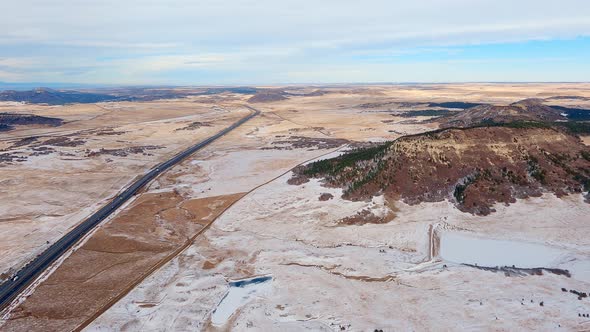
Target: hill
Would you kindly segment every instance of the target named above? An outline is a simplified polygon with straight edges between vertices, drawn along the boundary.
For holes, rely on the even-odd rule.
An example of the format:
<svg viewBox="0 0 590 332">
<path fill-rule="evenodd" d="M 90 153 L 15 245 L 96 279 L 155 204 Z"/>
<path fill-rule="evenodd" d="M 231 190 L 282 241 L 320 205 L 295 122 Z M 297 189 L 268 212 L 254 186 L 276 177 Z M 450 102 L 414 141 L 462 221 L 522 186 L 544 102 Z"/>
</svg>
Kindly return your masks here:
<svg viewBox="0 0 590 332">
<path fill-rule="evenodd" d="M 269 102 L 280 101 L 288 99 L 289 98 L 285 97 L 285 92 L 281 90 L 272 90 L 268 89 L 270 90 L 263 90 L 259 91 L 253 96 L 248 99 L 248 102 L 255 103 L 260 103 Z"/>
<path fill-rule="evenodd" d="M 507 105 L 490 105 L 488 104 L 475 106 L 464 111 L 453 115 L 441 120 L 441 127 L 445 128 L 452 127 L 466 127 L 476 125 L 485 122 L 506 123 L 516 121 L 536 121 L 551 122 L 561 120 L 566 120 L 567 116 L 562 114 L 562 111 L 553 108 L 543 104 L 541 100 L 535 99 L 526 99 L 521 101 Z"/>
<path fill-rule="evenodd" d="M 296 170 L 292 183 L 303 183 L 310 177 L 323 179 L 326 186 L 335 186 L 344 188 L 344 199 L 361 200 L 383 194 L 401 199 L 410 204 L 441 201 L 447 199 L 464 212 L 483 215 L 493 212 L 493 205 L 498 202 L 509 204 L 520 198 L 540 195 L 544 192 L 552 192 L 558 196 L 590 190 L 590 149 L 581 142 L 579 138 L 561 129 L 542 127 L 481 126 L 463 129 L 446 129 L 435 132 L 403 137 L 395 141 L 367 149 L 360 149 L 336 158 L 316 162 Z"/>
<path fill-rule="evenodd" d="M 5 131 L 14 129 L 14 126 L 25 125 L 34 125 L 55 126 L 59 126 L 63 124 L 63 120 L 58 118 L 41 116 L 30 114 L 0 113 L 0 131 Z"/>
</svg>

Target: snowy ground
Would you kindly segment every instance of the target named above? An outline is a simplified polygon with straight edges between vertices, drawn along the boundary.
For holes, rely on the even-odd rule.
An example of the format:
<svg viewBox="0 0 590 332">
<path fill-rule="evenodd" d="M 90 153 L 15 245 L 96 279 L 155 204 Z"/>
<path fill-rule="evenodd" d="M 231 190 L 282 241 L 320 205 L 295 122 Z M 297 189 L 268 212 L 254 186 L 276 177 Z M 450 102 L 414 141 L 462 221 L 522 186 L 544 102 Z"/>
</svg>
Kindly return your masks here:
<svg viewBox="0 0 590 332">
<path fill-rule="evenodd" d="M 580 299 L 569 291 L 590 292 L 589 264 L 590 244 L 585 234 L 590 207 L 581 196 L 558 198 L 552 195 L 518 201 L 510 206 L 496 205 L 497 212 L 483 218 L 459 212 L 448 202 L 428 203 L 412 206 L 378 197 L 369 202 L 342 201 L 340 189 L 326 188 L 314 180 L 299 186 L 288 185 L 289 173 L 250 193 L 222 215 L 193 245 L 151 276 L 87 327 L 87 331 L 249 330 L 256 331 L 347 330 L 361 331 L 432 330 L 580 330 L 590 326 L 590 319 L 580 316 L 590 312 L 589 298 Z M 399 119 L 385 113 L 354 110 L 351 105 L 366 102 L 414 99 L 453 98 L 461 99 L 468 95 L 475 101 L 494 102 L 513 102 L 538 92 L 539 87 L 532 86 L 512 95 L 500 90 L 466 93 L 470 86 L 458 86 L 456 91 L 436 90 L 403 92 L 399 96 L 384 89 L 382 95 L 370 96 L 329 94 L 318 99 L 304 98 L 264 105 L 267 119 L 283 117 L 281 124 L 256 127 L 252 134 L 261 136 L 294 131 L 303 123 L 318 131 L 316 135 L 328 135 L 360 141 L 393 139 L 403 133 L 429 130 L 425 124 L 402 125 Z M 166 185 L 194 193 L 234 186 L 244 188 L 260 181 L 264 171 L 253 180 L 249 171 L 237 178 L 235 169 L 253 169 L 259 160 L 239 149 L 226 156 L 211 156 L 210 163 L 195 161 L 201 168 L 203 179 L 196 181 L 191 172 Z M 503 272 L 484 271 L 460 263 L 523 263 L 522 268 L 543 263 L 551 265 L 538 267 L 569 269 L 571 277 L 545 272 L 541 275 L 506 276 Z M 271 274 L 272 280 L 264 284 L 264 291 L 252 293 L 226 308 L 223 299 L 232 292 L 231 280 Z M 395 217 L 386 224 L 347 225 L 339 221 L 362 210 Z M 448 240 L 454 236 L 465 239 L 464 246 L 449 256 Z M 259 151 L 260 161 L 272 166 L 274 158 L 282 153 L 293 156 L 294 151 L 274 152 L 267 157 Z M 487 243 L 489 251 L 470 261 L 463 255 L 464 251 L 476 252 Z M 494 254 L 498 248 L 510 243 L 514 255 Z M 225 323 L 215 317 L 216 310 L 233 311 Z M 335 197 L 325 202 L 317 198 L 328 192 Z M 556 253 L 549 260 L 544 253 Z"/>
<path fill-rule="evenodd" d="M 379 87 L 329 93 L 323 96 L 299 98 L 260 105 L 262 114 L 153 182 L 147 192 L 176 193 L 192 199 L 252 191 L 228 210 L 186 250 L 156 271 L 86 328 L 90 331 L 128 331 L 261 330 L 265 331 L 338 330 L 370 331 L 419 330 L 583 330 L 590 326 L 590 319 L 580 315 L 590 313 L 590 302 L 568 291 L 590 292 L 590 243 L 587 239 L 589 205 L 579 196 L 557 198 L 551 195 L 519 201 L 511 206 L 495 206 L 497 212 L 485 217 L 477 217 L 460 212 L 447 202 L 423 204 L 412 206 L 378 197 L 368 202 L 342 201 L 340 189 L 326 188 L 314 180 L 299 186 L 287 185 L 290 174 L 280 175 L 301 162 L 335 149 L 280 149 L 272 143 L 295 136 L 345 139 L 362 142 L 391 140 L 402 135 L 436 128 L 436 123 L 402 123 L 407 120 L 387 113 L 387 103 L 393 101 L 431 101 L 512 102 L 552 90 L 535 85 L 513 86 L 456 85 L 451 87 L 433 86 L 428 89 Z M 571 277 L 545 272 L 541 275 L 506 276 L 501 272 L 484 271 L 460 263 L 522 263 L 528 256 L 572 273 Z M 191 132 L 181 132 L 177 138 L 171 136 L 180 123 L 143 119 L 149 115 L 140 112 L 143 122 L 151 122 L 169 129 L 141 134 L 143 123 L 128 123 L 128 131 L 157 144 L 159 140 L 194 139 Z M 393 219 L 384 224 L 349 225 L 340 221 L 364 210 Z M 272 280 L 236 292 L 233 281 L 258 276 L 272 276 Z M 495 251 L 508 243 L 517 253 L 512 258 Z M 448 256 L 448 239 L 462 239 L 452 256 Z M 464 250 L 477 252 L 485 244 L 487 255 L 465 258 Z M 384 107 L 367 110 L 356 106 L 373 102 L 385 102 Z M 110 111 L 97 121 L 110 121 L 119 113 Z M 557 253 L 551 261 L 538 255 L 543 252 Z M 332 200 L 320 201 L 319 196 L 326 193 L 333 194 Z M 159 105 L 154 113 L 167 112 L 166 105 Z M 185 101 L 184 107 L 195 107 L 198 103 Z M 68 305 L 77 301 L 64 295 Z M 140 166 L 146 160 L 138 159 L 134 165 Z"/>
<path fill-rule="evenodd" d="M 221 216 L 197 243 L 143 283 L 93 323 L 87 330 L 191 330 L 195 329 L 268 330 L 337 330 L 343 327 L 347 330 L 449 330 L 530 329 L 553 330 L 559 327 L 578 329 L 588 320 L 577 316 L 590 311 L 590 302 L 560 289 L 590 290 L 590 281 L 576 264 L 585 265 L 589 256 L 588 241 L 574 238 L 576 229 L 584 226 L 590 207 L 575 196 L 561 200 L 552 196 L 520 201 L 508 208 L 497 206 L 498 212 L 486 217 L 472 217 L 456 210 L 446 202 L 408 206 L 398 202 L 395 219 L 384 225 L 338 226 L 339 220 L 361 209 L 384 209 L 379 197 L 370 202 L 351 202 L 340 199 L 340 189 L 323 188 L 316 180 L 296 187 L 287 184 L 288 174 L 250 194 Z M 503 274 L 480 270 L 441 259 L 429 260 L 429 225 L 436 225 L 440 233 L 474 234 L 482 238 L 506 239 L 535 243 L 542 248 L 568 253 L 571 260 L 558 264 L 560 268 L 571 268 L 572 278 L 547 273 L 537 276 L 508 277 Z M 271 289 L 251 297 L 236 310 L 223 328 L 211 323 L 211 315 L 230 288 L 228 280 L 264 274 L 273 275 Z M 319 194 L 332 192 L 334 200 L 318 201 Z M 147 302 L 156 304 L 149 307 L 141 306 Z"/>
<path fill-rule="evenodd" d="M 0 133 L 0 148 L 5 153 L 14 153 L 28 157 L 24 162 L 0 162 L 0 251 L 4 254 L 0 258 L 0 280 L 10 275 L 73 227 L 102 206 L 114 195 L 140 175 L 158 163 L 187 147 L 215 133 L 248 113 L 246 108 L 229 108 L 231 112 L 227 110 L 211 111 L 210 107 L 195 107 L 194 103 L 169 101 L 148 103 L 106 103 L 98 105 L 46 106 L 21 105 L 23 113 L 31 112 L 30 108 L 35 108 L 35 114 L 56 116 L 68 120 L 66 124 L 60 127 L 18 128 L 12 131 Z M 18 146 L 20 139 L 31 135 L 38 138 L 34 144 L 42 144 L 45 140 L 54 139 L 79 140 L 82 144 L 74 146 L 46 144 L 42 146 L 55 150 L 47 155 L 35 155 L 32 146 L 26 145 Z M 105 154 L 89 157 L 88 152 L 103 149 L 121 149 L 140 146 L 157 146 L 158 148 L 139 153 L 120 155 Z M 202 127 L 196 130 L 179 130 L 194 121 L 210 122 L 210 126 Z M 6 106 L 0 102 L 0 111 Z M 10 108 L 11 113 L 21 111 Z"/>
</svg>

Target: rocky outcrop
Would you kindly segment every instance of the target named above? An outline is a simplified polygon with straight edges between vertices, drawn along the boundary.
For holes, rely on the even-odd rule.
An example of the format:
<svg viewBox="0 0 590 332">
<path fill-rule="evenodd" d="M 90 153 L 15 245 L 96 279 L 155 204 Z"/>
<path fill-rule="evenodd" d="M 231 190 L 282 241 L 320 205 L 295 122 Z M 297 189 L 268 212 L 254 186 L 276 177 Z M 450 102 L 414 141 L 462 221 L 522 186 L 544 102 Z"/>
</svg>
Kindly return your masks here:
<svg viewBox="0 0 590 332">
<path fill-rule="evenodd" d="M 462 211 L 483 215 L 493 212 L 493 205 L 498 202 L 509 204 L 520 198 L 540 195 L 544 192 L 552 192 L 559 196 L 590 191 L 590 149 L 581 142 L 579 138 L 559 129 L 549 128 L 520 128 L 494 126 L 462 129 L 451 129 L 405 137 L 383 145 L 367 149 L 360 149 L 336 158 L 316 162 L 295 171 L 295 178 L 313 177 L 322 178 L 326 185 L 344 187 L 344 199 L 361 200 L 385 193 L 411 204 L 448 200 L 452 202 Z M 298 184 L 303 181 L 291 181 Z"/>
</svg>

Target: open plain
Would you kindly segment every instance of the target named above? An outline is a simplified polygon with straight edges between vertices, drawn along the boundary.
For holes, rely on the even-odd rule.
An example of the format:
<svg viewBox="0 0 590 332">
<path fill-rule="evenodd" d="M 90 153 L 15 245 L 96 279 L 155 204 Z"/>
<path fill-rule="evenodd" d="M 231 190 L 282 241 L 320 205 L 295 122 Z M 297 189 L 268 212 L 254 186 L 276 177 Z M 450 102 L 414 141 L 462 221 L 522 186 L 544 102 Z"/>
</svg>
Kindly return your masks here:
<svg viewBox="0 0 590 332">
<path fill-rule="evenodd" d="M 469 195 L 466 178 L 447 180 L 454 189 L 429 196 L 437 198 L 408 201 L 394 191 L 374 190 L 355 200 L 346 195 L 351 183 L 329 182 L 326 177 L 298 178 L 298 169 L 309 167 L 314 162 L 373 148 L 408 135 L 418 135 L 439 129 L 447 120 L 480 112 L 481 104 L 500 105 L 509 111 L 512 104 L 528 99 L 540 105 L 559 107 L 551 129 L 572 121 L 573 114 L 590 115 L 590 84 L 479 84 L 258 87 L 254 90 L 222 90 L 204 95 L 189 88 L 169 92 L 183 95 L 165 99 L 58 105 L 0 102 L 0 113 L 62 119 L 31 124 L 19 119 L 11 130 L 0 131 L 0 210 L 0 272 L 5 280 L 66 232 L 90 215 L 138 176 L 192 144 L 208 138 L 248 114 L 251 105 L 262 113 L 167 171 L 81 241 L 3 312 L 0 331 L 45 330 L 131 331 L 320 330 L 485 330 L 585 330 L 590 326 L 590 242 L 588 238 L 588 190 L 572 181 L 565 190 L 550 190 L 539 184 L 529 194 L 491 202 L 491 212 L 484 216 L 459 207 L 461 194 Z M 557 136 L 580 149 L 579 155 L 547 160 L 583 178 L 590 135 L 552 129 L 557 130 L 559 134 L 536 137 L 530 148 L 553 147 Z M 505 159 L 526 170 L 519 188 L 550 179 L 529 162 L 521 165 L 514 154 Z M 408 170 L 424 165 L 407 158 Z M 423 159 L 440 159 L 440 149 Z M 580 166 L 575 169 L 562 165 L 564 160 Z M 492 141 L 485 148 L 500 150 Z M 520 109 L 536 113 L 537 106 Z M 515 254 L 500 254 L 507 247 Z M 560 155 L 544 150 L 545 155 Z"/>
</svg>

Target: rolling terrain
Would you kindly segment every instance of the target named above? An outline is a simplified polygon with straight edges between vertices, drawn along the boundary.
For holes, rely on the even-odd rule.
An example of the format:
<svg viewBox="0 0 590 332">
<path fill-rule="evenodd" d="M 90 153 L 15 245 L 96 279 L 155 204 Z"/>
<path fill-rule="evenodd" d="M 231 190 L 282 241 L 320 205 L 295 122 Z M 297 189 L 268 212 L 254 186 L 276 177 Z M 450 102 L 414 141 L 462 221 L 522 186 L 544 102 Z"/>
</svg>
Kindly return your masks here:
<svg viewBox="0 0 590 332">
<path fill-rule="evenodd" d="M 357 200 L 383 194 L 398 198 L 409 204 L 450 200 L 462 211 L 485 215 L 493 211 L 494 204 L 499 202 L 506 204 L 514 203 L 517 198 L 525 198 L 551 192 L 559 196 L 590 191 L 590 149 L 574 136 L 559 130 L 551 128 L 478 127 L 463 129 L 451 129 L 399 139 L 394 142 L 367 149 L 361 149 L 334 159 L 316 162 L 295 172 L 297 183 L 304 183 L 306 177 L 324 177 L 326 185 L 344 187 L 344 198 Z"/>
<path fill-rule="evenodd" d="M 80 92 L 115 96 L 117 100 L 89 103 L 0 102 L 0 112 L 10 117 L 43 117 L 62 120 L 59 127 L 28 120 L 0 133 L 0 162 L 2 213 L 0 229 L 2 280 L 14 278 L 16 272 L 128 186 L 156 165 L 246 116 L 246 104 L 261 110 L 261 114 L 161 174 L 80 241 L 2 312 L 0 330 L 205 330 L 453 330 L 459 320 L 464 328 L 571 330 L 583 325 L 590 306 L 587 297 L 577 299 L 590 288 L 590 254 L 585 230 L 589 211 L 587 182 L 589 177 L 587 111 L 590 107 L 589 84 L 434 84 L 426 85 L 105 88 Z"/>
<path fill-rule="evenodd" d="M 527 99 L 505 106 L 479 105 L 457 114 L 438 118 L 443 129 L 401 138 L 391 142 L 369 148 L 357 150 L 331 160 L 319 161 L 297 170 L 291 182 L 295 184 L 306 183 L 308 177 L 323 178 L 327 186 L 344 187 L 344 198 L 358 200 L 384 194 L 411 204 L 450 200 L 462 211 L 483 215 L 491 213 L 495 203 L 510 204 L 521 198 L 541 195 L 548 192 L 561 196 L 573 193 L 589 192 L 590 188 L 590 149 L 563 123 L 555 122 L 566 118 L 560 111 L 544 105 L 540 101 Z M 587 128 L 585 123 L 574 123 L 575 127 Z"/>
</svg>

